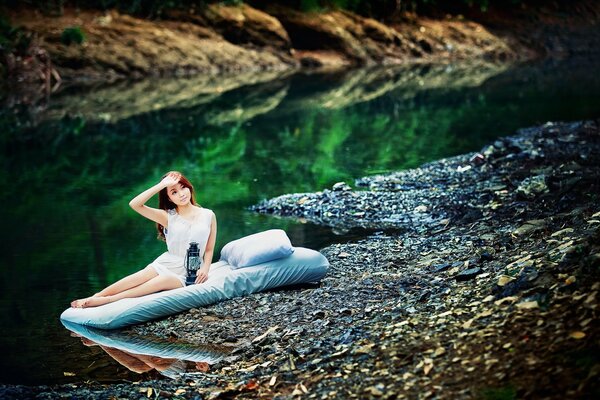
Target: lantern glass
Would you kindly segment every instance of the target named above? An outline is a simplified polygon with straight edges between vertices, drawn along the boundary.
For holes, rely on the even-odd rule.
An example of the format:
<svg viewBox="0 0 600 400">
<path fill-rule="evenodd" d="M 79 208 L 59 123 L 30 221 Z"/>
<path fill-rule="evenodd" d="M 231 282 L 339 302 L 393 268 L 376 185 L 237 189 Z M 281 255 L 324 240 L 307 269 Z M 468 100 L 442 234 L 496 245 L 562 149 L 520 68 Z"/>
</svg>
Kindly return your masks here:
<svg viewBox="0 0 600 400">
<path fill-rule="evenodd" d="M 186 285 L 190 285 L 195 283 L 197 271 L 200 267 L 202 261 L 199 253 L 198 243 L 194 242 L 191 242 L 186 254 L 185 263 L 185 267 L 187 272 Z"/>
</svg>

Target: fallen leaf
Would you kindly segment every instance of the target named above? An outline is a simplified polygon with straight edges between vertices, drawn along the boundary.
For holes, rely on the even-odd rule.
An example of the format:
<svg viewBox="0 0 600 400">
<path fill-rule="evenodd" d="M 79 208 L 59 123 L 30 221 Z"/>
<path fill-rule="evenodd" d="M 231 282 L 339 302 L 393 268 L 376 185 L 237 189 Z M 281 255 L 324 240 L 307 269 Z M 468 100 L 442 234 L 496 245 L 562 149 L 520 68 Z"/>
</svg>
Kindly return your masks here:
<svg viewBox="0 0 600 400">
<path fill-rule="evenodd" d="M 253 343 L 259 342 L 260 341 L 265 338 L 265 337 L 271 333 L 275 332 L 278 328 L 278 326 L 276 326 L 269 328 L 267 331 L 253 339 L 252 342 Z"/>
<path fill-rule="evenodd" d="M 474 318 L 471 319 L 465 322 L 462 326 L 463 329 L 469 329 L 474 321 L 476 319 Z"/>
<path fill-rule="evenodd" d="M 592 304 L 595 302 L 595 298 L 597 294 L 597 292 L 595 291 L 591 293 L 590 293 L 588 297 L 584 300 L 584 303 L 587 304 L 591 305 Z"/>
<path fill-rule="evenodd" d="M 261 364 L 255 364 L 248 367 L 242 368 L 238 371 L 245 372 L 251 372 L 255 370 Z"/>
<path fill-rule="evenodd" d="M 453 311 L 447 311 L 440 314 L 434 315 L 429 318 L 433 319 L 438 318 L 442 318 L 450 315 L 453 314 Z"/>
<path fill-rule="evenodd" d="M 580 325 L 583 327 L 587 326 L 591 321 L 592 323 L 592 318 L 587 318 L 589 319 L 586 319 L 580 322 Z"/>
<path fill-rule="evenodd" d="M 153 390 L 151 387 L 148 387 L 146 391 L 146 395 L 149 399 L 152 396 Z"/>
<path fill-rule="evenodd" d="M 357 354 L 367 354 L 371 353 L 371 349 L 373 348 L 374 344 L 370 344 L 362 346 L 361 347 L 353 351 L 355 352 L 352 353 Z"/>
<path fill-rule="evenodd" d="M 244 387 L 245 390 L 254 390 L 259 387 L 259 385 L 257 381 L 253 379 L 252 379 L 248 381 Z"/>
<path fill-rule="evenodd" d="M 76 374 L 72 372 L 63 372 L 64 376 L 68 376 L 70 377 L 72 376 L 76 376 Z"/>
<path fill-rule="evenodd" d="M 372 396 L 379 397 L 384 395 L 384 393 L 376 387 L 374 386 L 372 386 L 366 389 L 370 392 L 370 393 Z"/>
<path fill-rule="evenodd" d="M 505 303 L 511 303 L 517 300 L 519 298 L 516 296 L 510 296 L 503 298 L 494 302 L 495 305 L 499 306 Z"/>
<path fill-rule="evenodd" d="M 586 335 L 584 332 L 580 331 L 573 331 L 575 332 L 571 332 L 569 336 L 574 339 L 581 339 L 585 337 Z"/>
<path fill-rule="evenodd" d="M 277 380 L 277 376 L 275 375 L 273 376 L 272 376 L 269 382 L 269 386 L 273 386 L 275 385 Z"/>
<path fill-rule="evenodd" d="M 180 389 L 182 388 L 178 389 L 173 393 L 176 395 L 180 395 L 186 393 L 186 390 L 184 389 Z"/>
<path fill-rule="evenodd" d="M 299 386 L 300 388 L 305 394 L 309 392 L 308 391 L 307 388 L 302 384 L 304 383 L 300 383 Z"/>
<path fill-rule="evenodd" d="M 530 255 L 532 254 L 529 254 L 516 260 L 512 262 L 506 266 L 507 269 L 511 269 L 512 267 L 523 263 L 530 260 L 532 256 Z"/>
<path fill-rule="evenodd" d="M 554 237 L 559 236 L 566 233 L 570 233 L 574 232 L 574 229 L 572 228 L 566 228 L 561 230 L 560 230 L 551 234 L 551 237 Z"/>
<path fill-rule="evenodd" d="M 432 363 L 430 364 L 425 364 L 423 368 L 423 371 L 425 375 L 429 375 L 428 374 L 431 370 L 433 368 L 433 364 Z"/>
<path fill-rule="evenodd" d="M 497 284 L 498 286 L 502 287 L 511 282 L 515 280 L 515 278 L 510 276 L 504 275 L 503 275 L 499 277 Z"/>
<path fill-rule="evenodd" d="M 446 350 L 442 347 L 439 347 L 435 350 L 434 355 L 434 356 L 438 357 L 439 356 L 445 354 Z"/>
<path fill-rule="evenodd" d="M 293 396 L 302 396 L 304 393 L 297 387 L 293 390 L 292 395 Z"/>
<path fill-rule="evenodd" d="M 335 353 L 331 354 L 331 358 L 340 356 L 341 355 L 347 352 L 348 350 L 348 348 L 344 348 L 344 349 Z"/>
<path fill-rule="evenodd" d="M 527 302 L 523 302 L 516 304 L 516 307 L 520 309 L 532 309 L 539 308 L 538 302 L 536 301 L 529 301 Z"/>
</svg>

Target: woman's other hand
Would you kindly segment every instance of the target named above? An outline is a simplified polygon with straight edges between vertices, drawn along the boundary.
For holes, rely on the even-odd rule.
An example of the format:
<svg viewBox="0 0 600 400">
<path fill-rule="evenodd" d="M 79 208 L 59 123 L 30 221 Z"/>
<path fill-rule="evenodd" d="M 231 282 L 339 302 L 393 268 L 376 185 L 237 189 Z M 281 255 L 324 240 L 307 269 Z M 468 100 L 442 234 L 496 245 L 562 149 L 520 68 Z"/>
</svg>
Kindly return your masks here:
<svg viewBox="0 0 600 400">
<path fill-rule="evenodd" d="M 206 282 L 208 278 L 208 269 L 202 268 L 201 269 L 197 271 L 197 277 L 195 281 L 195 284 L 198 284 Z"/>
<path fill-rule="evenodd" d="M 181 174 L 174 172 L 169 172 L 161 181 L 161 185 L 165 187 L 173 186 L 174 185 L 178 183 L 181 177 Z"/>
</svg>

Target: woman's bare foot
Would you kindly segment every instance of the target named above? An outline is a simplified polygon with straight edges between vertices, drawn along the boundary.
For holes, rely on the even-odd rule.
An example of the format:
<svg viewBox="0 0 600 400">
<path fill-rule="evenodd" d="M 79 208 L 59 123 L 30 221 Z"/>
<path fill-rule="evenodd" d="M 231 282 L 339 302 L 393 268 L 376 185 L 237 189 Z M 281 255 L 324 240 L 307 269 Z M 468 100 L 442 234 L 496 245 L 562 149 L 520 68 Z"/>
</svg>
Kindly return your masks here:
<svg viewBox="0 0 600 400">
<path fill-rule="evenodd" d="M 90 297 L 76 300 L 71 303 L 71 307 L 76 308 L 83 308 L 94 307 L 106 304 L 115 300 L 110 296 L 97 296 L 95 295 Z"/>
<path fill-rule="evenodd" d="M 82 306 L 83 308 L 100 306 L 114 301 L 114 299 L 110 296 L 93 296 L 86 299 Z"/>
<path fill-rule="evenodd" d="M 74 308 L 84 308 L 85 306 L 85 304 L 89 298 L 90 297 L 82 299 L 75 300 L 71 302 L 71 307 Z"/>
</svg>

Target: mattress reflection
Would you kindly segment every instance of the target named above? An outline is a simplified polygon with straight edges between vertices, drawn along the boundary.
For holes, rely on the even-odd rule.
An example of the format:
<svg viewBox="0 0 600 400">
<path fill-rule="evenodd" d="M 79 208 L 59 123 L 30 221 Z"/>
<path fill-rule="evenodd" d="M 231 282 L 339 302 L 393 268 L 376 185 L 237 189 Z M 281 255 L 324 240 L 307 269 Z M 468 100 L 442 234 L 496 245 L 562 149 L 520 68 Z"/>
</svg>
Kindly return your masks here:
<svg viewBox="0 0 600 400">
<path fill-rule="evenodd" d="M 85 346 L 98 346 L 113 359 L 131 371 L 140 374 L 150 372 L 154 370 L 167 377 L 176 378 L 185 373 L 196 373 L 209 371 L 210 365 L 215 363 L 231 352 L 232 347 L 209 345 L 201 345 L 185 342 L 180 340 L 172 341 L 146 337 L 113 330 L 109 331 L 94 328 L 68 322 L 62 321 L 63 325 L 71 332 L 71 336 L 78 337 Z"/>
</svg>

